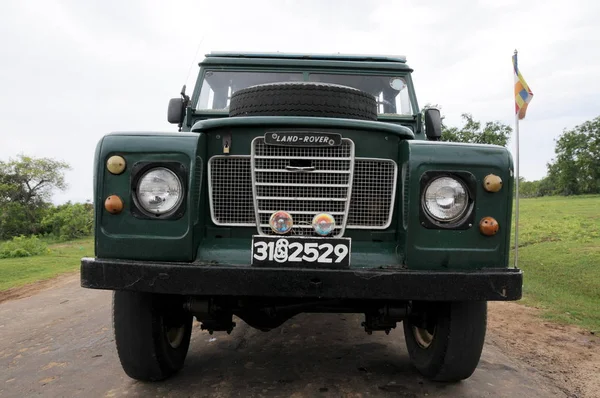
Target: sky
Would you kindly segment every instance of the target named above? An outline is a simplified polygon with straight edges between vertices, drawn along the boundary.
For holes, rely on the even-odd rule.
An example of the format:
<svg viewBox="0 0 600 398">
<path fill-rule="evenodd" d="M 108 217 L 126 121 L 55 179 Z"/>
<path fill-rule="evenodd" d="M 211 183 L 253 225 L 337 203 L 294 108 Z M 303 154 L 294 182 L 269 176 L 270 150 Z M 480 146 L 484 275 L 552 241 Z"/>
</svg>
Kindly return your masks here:
<svg viewBox="0 0 600 398">
<path fill-rule="evenodd" d="M 473 0 L 389 0 L 303 0 L 153 1 L 5 0 L 0 3 L 0 160 L 6 160 L 21 153 L 31 156 L 61 159 L 72 165 L 66 176 L 69 188 L 54 195 L 54 202 L 92 200 L 93 150 L 103 135 L 113 131 L 176 131 L 177 127 L 166 122 L 168 98 L 177 97 L 183 83 L 193 87 L 203 54 L 220 50 L 340 53 L 404 54 L 414 71 L 413 78 L 420 106 L 438 103 L 448 125 L 460 125 L 462 113 L 471 113 L 477 121 L 498 121 L 514 126 L 513 77 L 511 57 L 515 49 L 519 49 L 519 68 L 535 95 L 520 126 L 520 175 L 531 181 L 545 176 L 547 163 L 553 159 L 555 140 L 562 132 L 600 115 L 600 23 L 600 2 L 589 0 L 553 1 Z M 515 139 L 509 145 L 514 156 Z"/>
</svg>

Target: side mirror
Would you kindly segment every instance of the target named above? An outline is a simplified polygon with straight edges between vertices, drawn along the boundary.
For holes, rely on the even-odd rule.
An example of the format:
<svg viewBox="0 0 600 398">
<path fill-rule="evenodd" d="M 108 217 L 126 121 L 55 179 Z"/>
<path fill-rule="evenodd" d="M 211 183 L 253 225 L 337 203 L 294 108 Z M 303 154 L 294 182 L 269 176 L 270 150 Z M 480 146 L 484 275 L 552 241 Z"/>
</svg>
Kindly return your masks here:
<svg viewBox="0 0 600 398">
<path fill-rule="evenodd" d="M 169 123 L 176 124 L 182 124 L 185 114 L 185 104 L 183 98 L 174 98 L 170 99 L 168 107 L 168 113 L 167 118 Z"/>
<path fill-rule="evenodd" d="M 428 140 L 434 141 L 438 141 L 441 139 L 442 131 L 441 119 L 440 110 L 435 108 L 429 108 L 424 110 L 425 128 L 426 135 Z"/>
</svg>

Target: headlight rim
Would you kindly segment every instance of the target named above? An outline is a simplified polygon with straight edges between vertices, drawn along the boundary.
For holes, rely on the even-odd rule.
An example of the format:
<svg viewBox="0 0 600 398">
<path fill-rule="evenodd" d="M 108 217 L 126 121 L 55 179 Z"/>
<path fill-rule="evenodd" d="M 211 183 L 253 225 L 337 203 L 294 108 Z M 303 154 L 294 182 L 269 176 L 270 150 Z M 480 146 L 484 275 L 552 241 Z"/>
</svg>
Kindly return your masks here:
<svg viewBox="0 0 600 398">
<path fill-rule="evenodd" d="M 188 192 L 187 175 L 188 177 L 187 169 L 181 162 L 161 161 L 144 161 L 133 164 L 130 186 L 132 204 L 131 208 L 131 212 L 136 218 L 160 220 L 176 220 L 181 218 L 185 214 Z M 181 195 L 176 205 L 170 211 L 159 214 L 146 210 L 139 201 L 138 196 L 138 188 L 141 180 L 148 172 L 160 168 L 166 169 L 175 175 L 181 186 Z"/>
<path fill-rule="evenodd" d="M 477 179 L 471 172 L 460 170 L 428 170 L 423 173 L 420 178 L 419 209 L 419 218 L 421 226 L 430 229 L 465 230 L 473 227 L 475 214 L 475 205 L 477 193 Z M 425 205 L 425 192 L 430 183 L 441 177 L 449 177 L 461 183 L 466 192 L 468 204 L 460 216 L 450 221 L 439 221 L 430 214 Z"/>
</svg>

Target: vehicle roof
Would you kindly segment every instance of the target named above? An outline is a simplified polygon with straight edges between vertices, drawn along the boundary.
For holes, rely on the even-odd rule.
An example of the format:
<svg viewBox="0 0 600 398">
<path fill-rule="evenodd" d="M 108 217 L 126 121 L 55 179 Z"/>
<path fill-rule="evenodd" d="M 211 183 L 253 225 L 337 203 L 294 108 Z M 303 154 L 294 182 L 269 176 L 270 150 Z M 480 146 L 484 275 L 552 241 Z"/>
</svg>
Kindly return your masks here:
<svg viewBox="0 0 600 398">
<path fill-rule="evenodd" d="M 282 59 L 309 59 L 320 60 L 343 61 L 360 61 L 383 62 L 389 62 L 406 63 L 406 57 L 402 55 L 388 55 L 366 54 L 351 54 L 333 53 L 329 54 L 307 53 L 264 52 L 246 52 L 224 51 L 214 51 L 206 55 L 207 58 L 221 57 L 230 58 L 259 58 Z"/>
</svg>

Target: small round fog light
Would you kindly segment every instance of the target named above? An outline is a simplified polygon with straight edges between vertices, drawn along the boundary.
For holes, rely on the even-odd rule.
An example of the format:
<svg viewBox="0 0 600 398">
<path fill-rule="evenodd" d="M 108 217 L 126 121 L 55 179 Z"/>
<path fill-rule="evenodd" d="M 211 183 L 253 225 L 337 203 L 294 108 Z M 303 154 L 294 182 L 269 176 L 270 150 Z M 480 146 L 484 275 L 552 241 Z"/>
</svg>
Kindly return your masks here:
<svg viewBox="0 0 600 398">
<path fill-rule="evenodd" d="M 499 176 L 492 174 L 490 174 L 485 177 L 483 182 L 484 188 L 486 191 L 494 193 L 500 191 L 503 185 L 502 180 Z"/>
<path fill-rule="evenodd" d="M 114 214 L 118 214 L 122 211 L 123 207 L 123 202 L 119 196 L 115 195 L 111 195 L 106 198 L 105 203 L 105 208 L 109 213 Z"/>
<path fill-rule="evenodd" d="M 126 166 L 126 162 L 124 158 L 120 156 L 114 155 L 116 156 L 111 156 L 107 161 L 107 168 L 109 172 L 115 175 L 118 175 L 124 172 Z"/>
<path fill-rule="evenodd" d="M 333 216 L 329 214 L 325 213 L 320 213 L 315 216 L 312 221 L 312 225 L 314 229 L 316 234 L 323 236 L 326 236 L 332 233 L 335 227 L 335 220 Z"/>
<path fill-rule="evenodd" d="M 277 234 L 285 234 L 289 232 L 292 228 L 293 224 L 293 218 L 288 212 L 284 211 L 277 211 L 271 215 L 269 220 L 269 224 L 273 232 Z"/>
<path fill-rule="evenodd" d="M 491 236 L 495 235 L 498 231 L 499 229 L 499 225 L 497 221 L 493 218 L 491 217 L 485 217 L 481 219 L 480 224 L 480 230 L 483 235 L 487 236 Z"/>
</svg>

